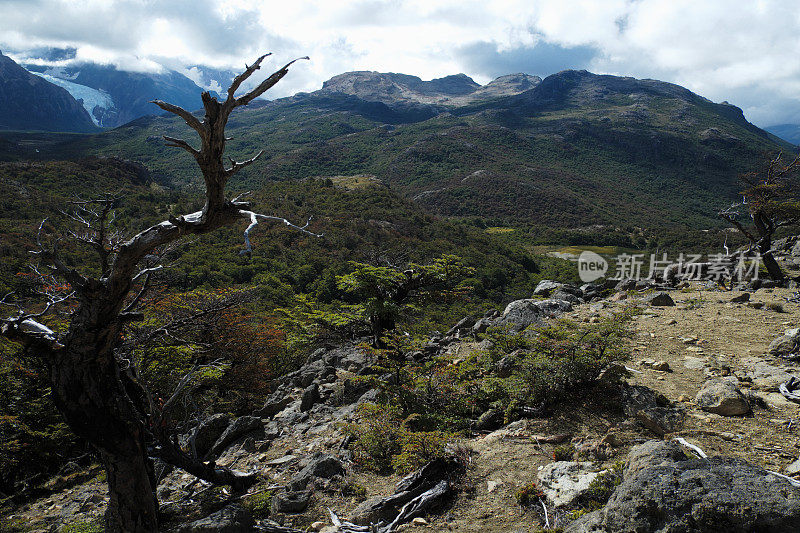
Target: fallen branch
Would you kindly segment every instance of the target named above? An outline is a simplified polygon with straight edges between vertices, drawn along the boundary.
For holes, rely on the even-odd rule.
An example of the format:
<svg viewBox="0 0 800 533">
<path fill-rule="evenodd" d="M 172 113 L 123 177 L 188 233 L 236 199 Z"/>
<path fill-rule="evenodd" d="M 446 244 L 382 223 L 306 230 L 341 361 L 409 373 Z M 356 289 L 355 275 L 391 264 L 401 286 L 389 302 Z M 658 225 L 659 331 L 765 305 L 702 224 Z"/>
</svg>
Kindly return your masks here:
<svg viewBox="0 0 800 533">
<path fill-rule="evenodd" d="M 681 437 L 677 437 L 673 440 L 679 443 L 686 447 L 690 448 L 699 458 L 704 459 L 708 458 L 707 454 L 699 447 L 690 443 Z"/>
<path fill-rule="evenodd" d="M 795 402 L 800 402 L 800 394 L 795 393 L 794 391 L 800 388 L 800 381 L 796 376 L 792 376 L 789 380 L 779 385 L 779 390 L 782 395 L 788 399 Z"/>
</svg>

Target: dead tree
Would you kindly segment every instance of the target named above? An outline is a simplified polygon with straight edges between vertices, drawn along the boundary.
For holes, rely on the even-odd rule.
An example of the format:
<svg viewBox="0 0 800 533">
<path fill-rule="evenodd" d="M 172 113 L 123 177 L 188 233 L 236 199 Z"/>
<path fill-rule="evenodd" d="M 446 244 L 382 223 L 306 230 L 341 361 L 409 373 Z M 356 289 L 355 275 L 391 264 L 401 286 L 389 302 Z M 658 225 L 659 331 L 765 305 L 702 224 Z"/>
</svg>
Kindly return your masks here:
<svg viewBox="0 0 800 533">
<path fill-rule="evenodd" d="M 276 221 L 312 235 L 305 226 L 299 227 L 282 218 L 255 213 L 245 202 L 225 197 L 225 185 L 236 172 L 256 161 L 263 151 L 243 163 L 230 159 L 229 167 L 223 162 L 226 140 L 225 127 L 231 113 L 264 93 L 284 77 L 293 61 L 272 74 L 252 90 L 241 96 L 235 96 L 241 84 L 257 72 L 265 55 L 234 79 L 223 102 L 204 91 L 202 98 L 205 114 L 202 120 L 180 107 L 161 101 L 152 102 L 161 108 L 182 118 L 199 136 L 199 149 L 182 139 L 165 137 L 168 145 L 186 150 L 194 157 L 205 181 L 205 204 L 201 211 L 169 219 L 148 228 L 127 240 L 109 234 L 109 217 L 117 200 L 109 197 L 85 207 L 93 214 L 94 221 L 76 214 L 87 230 L 74 236 L 92 248 L 98 257 L 100 274 L 93 277 L 67 265 L 60 257 L 56 243 L 45 242 L 45 223 L 40 228 L 37 253 L 43 274 L 51 275 L 68 284 L 68 294 L 49 294 L 45 308 L 35 314 L 21 310 L 2 321 L 1 333 L 43 360 L 48 370 L 54 401 L 71 429 L 96 449 L 106 469 L 110 498 L 106 521 L 106 531 L 149 532 L 158 531 L 158 504 L 149 447 L 164 460 L 210 482 L 232 485 L 234 489 L 241 489 L 254 481 L 211 463 L 204 463 L 184 453 L 176 443 L 159 441 L 150 428 L 153 415 L 142 387 L 123 367 L 116 352 L 125 324 L 142 316 L 134 311 L 147 288 L 150 275 L 160 268 L 152 259 L 157 250 L 186 236 L 202 234 L 245 220 L 248 224 L 245 234 L 246 252 L 251 250 L 250 233 L 260 220 Z M 73 297 L 74 305 L 65 331 L 54 331 L 40 321 L 40 317 L 60 304 L 68 296 Z"/>
<path fill-rule="evenodd" d="M 800 154 L 787 164 L 783 162 L 780 153 L 773 159 L 769 159 L 765 169 L 744 174 L 741 179 L 746 188 L 742 191 L 742 200 L 719 212 L 719 216 L 739 230 L 750 242 L 749 252 L 758 251 L 770 277 L 775 281 L 783 280 L 784 275 L 778 263 L 773 255 L 772 242 L 775 232 L 780 228 L 800 224 L 800 184 L 797 179 L 800 174 Z M 746 217 L 750 218 L 750 223 L 746 223 Z"/>
</svg>

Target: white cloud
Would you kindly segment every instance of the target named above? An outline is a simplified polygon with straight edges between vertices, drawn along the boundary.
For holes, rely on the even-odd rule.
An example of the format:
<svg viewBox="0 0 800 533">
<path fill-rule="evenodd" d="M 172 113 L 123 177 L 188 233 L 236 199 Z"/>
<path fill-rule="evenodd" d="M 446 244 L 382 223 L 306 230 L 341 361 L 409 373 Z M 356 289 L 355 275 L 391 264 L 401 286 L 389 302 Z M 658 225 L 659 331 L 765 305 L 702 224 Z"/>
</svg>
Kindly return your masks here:
<svg viewBox="0 0 800 533">
<path fill-rule="evenodd" d="M 264 51 L 275 51 L 274 65 L 297 56 L 310 55 L 313 61 L 298 65 L 274 91 L 272 97 L 319 88 L 324 80 L 347 70 L 395 71 L 418 75 L 426 79 L 462 72 L 486 83 L 500 66 L 525 66 L 539 74 L 549 74 L 548 69 L 567 68 L 571 59 L 596 72 L 655 78 L 679 83 L 715 101 L 727 100 L 744 108 L 747 117 L 761 125 L 800 120 L 800 11 L 793 0 L 761 0 L 747 3 L 724 0 L 445 0 L 308 0 L 256 2 L 249 0 L 91 0 L 0 0 L 0 45 L 20 50 L 40 46 L 76 46 L 77 56 L 143 70 L 155 69 L 157 57 L 179 63 L 237 69 Z M 464 51 L 478 51 L 484 56 L 470 58 Z"/>
</svg>

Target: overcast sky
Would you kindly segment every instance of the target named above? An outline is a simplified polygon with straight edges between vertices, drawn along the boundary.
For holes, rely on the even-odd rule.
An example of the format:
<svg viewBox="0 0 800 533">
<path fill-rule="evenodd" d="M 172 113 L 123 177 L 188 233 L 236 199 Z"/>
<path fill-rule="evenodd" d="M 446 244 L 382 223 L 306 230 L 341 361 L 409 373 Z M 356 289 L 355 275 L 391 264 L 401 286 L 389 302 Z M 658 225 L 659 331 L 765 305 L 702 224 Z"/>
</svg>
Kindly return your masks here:
<svg viewBox="0 0 800 533">
<path fill-rule="evenodd" d="M 270 68 L 297 56 L 310 55 L 312 60 L 299 64 L 270 94 L 274 97 L 318 89 L 330 76 L 355 69 L 414 74 L 426 79 L 463 72 L 483 84 L 504 73 L 523 72 L 544 76 L 568 68 L 584 68 L 594 72 L 658 79 L 677 83 L 717 102 L 726 100 L 743 108 L 748 119 L 761 126 L 783 123 L 800 123 L 800 2 L 794 0 L 599 0 L 592 1 L 550 0 L 283 0 L 279 1 L 237 0 L 0 0 L 0 48 L 20 51 L 49 46 L 77 48 L 77 59 L 114 63 L 127 69 L 155 69 L 159 63 L 239 67 L 266 51 L 275 52 Z"/>
</svg>

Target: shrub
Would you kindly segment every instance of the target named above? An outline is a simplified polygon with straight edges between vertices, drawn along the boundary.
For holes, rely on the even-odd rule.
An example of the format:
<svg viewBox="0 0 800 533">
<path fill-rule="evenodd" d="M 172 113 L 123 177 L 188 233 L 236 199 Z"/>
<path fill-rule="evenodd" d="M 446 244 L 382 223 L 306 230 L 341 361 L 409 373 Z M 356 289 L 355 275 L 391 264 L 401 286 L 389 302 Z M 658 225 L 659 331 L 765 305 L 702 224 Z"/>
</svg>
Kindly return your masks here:
<svg viewBox="0 0 800 533">
<path fill-rule="evenodd" d="M 393 457 L 392 462 L 395 471 L 402 474 L 408 473 L 435 459 L 446 455 L 446 446 L 457 437 L 454 433 L 436 430 L 427 432 L 403 431 L 400 436 L 400 453 Z"/>
<path fill-rule="evenodd" d="M 543 492 L 536 482 L 528 482 L 516 491 L 515 498 L 518 504 L 524 506 L 531 504 L 545 498 L 545 496 Z"/>
<path fill-rule="evenodd" d="M 571 444 L 556 446 L 553 452 L 553 457 L 555 461 L 567 461 L 572 460 L 573 456 L 575 452 L 575 447 Z"/>
<path fill-rule="evenodd" d="M 382 473 L 397 472 L 402 474 L 410 472 L 432 460 L 446 455 L 446 445 L 456 438 L 456 433 L 441 431 L 413 431 L 404 425 L 402 420 L 398 415 L 398 410 L 385 405 L 375 404 L 364 404 L 361 408 L 361 419 L 359 423 L 344 425 L 344 431 L 353 438 L 352 448 L 355 463 L 367 469 Z"/>
<path fill-rule="evenodd" d="M 567 398 L 572 398 L 577 390 L 590 385 L 597 380 L 603 370 L 613 363 L 627 360 L 629 355 L 626 349 L 626 341 L 631 335 L 629 322 L 636 310 L 630 309 L 607 320 L 594 324 L 580 327 L 565 320 L 537 330 L 530 347 L 519 363 L 519 368 L 507 381 L 510 397 L 517 400 L 521 405 L 536 406 L 547 406 Z"/>
<path fill-rule="evenodd" d="M 341 495 L 346 497 L 351 496 L 355 497 L 357 500 L 361 501 L 365 499 L 367 495 L 367 490 L 364 486 L 357 483 L 351 482 L 345 482 L 341 488 Z"/>
</svg>

